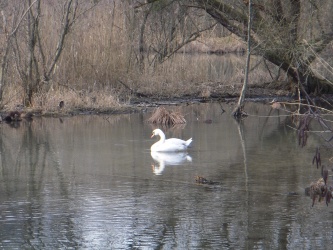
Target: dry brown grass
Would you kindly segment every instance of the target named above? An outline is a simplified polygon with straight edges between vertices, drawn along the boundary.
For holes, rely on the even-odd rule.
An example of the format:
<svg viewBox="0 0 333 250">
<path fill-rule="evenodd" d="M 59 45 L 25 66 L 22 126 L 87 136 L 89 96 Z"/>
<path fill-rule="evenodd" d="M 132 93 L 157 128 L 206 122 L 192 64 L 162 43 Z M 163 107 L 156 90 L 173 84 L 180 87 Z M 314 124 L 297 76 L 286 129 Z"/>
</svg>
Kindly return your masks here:
<svg viewBox="0 0 333 250">
<path fill-rule="evenodd" d="M 22 104 L 23 89 L 19 86 L 10 85 L 5 87 L 4 89 L 2 105 L 3 103 L 3 109 L 6 111 L 10 110 L 14 110 L 17 106 Z"/>
<path fill-rule="evenodd" d="M 77 91 L 73 89 L 66 87 L 58 87 L 56 88 L 51 88 L 47 91 L 42 91 L 34 96 L 34 101 L 32 104 L 31 109 L 42 110 L 46 113 L 53 112 L 65 112 L 77 109 L 79 108 L 84 109 L 93 109 L 112 108 L 116 109 L 122 107 L 116 95 L 113 91 L 109 89 L 90 91 L 83 90 Z M 7 87 L 4 93 L 4 110 L 15 110 L 18 106 L 22 106 L 22 94 L 23 92 L 20 88 L 14 87 L 9 88 Z M 64 102 L 64 106 L 61 110 L 59 107 L 59 104 L 62 100 Z"/>
<path fill-rule="evenodd" d="M 134 17 L 129 14 L 130 9 L 127 1 L 115 1 L 111 4 L 102 1 L 93 11 L 86 13 L 82 19 L 78 19 L 67 38 L 63 53 L 53 72 L 52 79 L 46 83 L 42 83 L 34 97 L 32 108 L 40 108 L 47 111 L 57 111 L 60 100 L 65 102 L 64 110 L 80 107 L 91 108 L 116 107 L 120 105 L 119 96 L 124 100 L 131 99 L 126 95 L 126 89 L 119 84 L 119 79 L 136 92 L 161 97 L 180 97 L 186 95 L 200 96 L 208 98 L 212 94 L 224 86 L 232 86 L 242 84 L 243 74 L 237 69 L 244 68 L 244 61 L 242 57 L 235 58 L 230 55 L 222 56 L 217 55 L 177 53 L 162 63 L 151 64 L 152 58 L 145 58 L 143 71 L 139 71 L 138 60 L 138 40 L 140 29 L 138 24 L 141 19 L 138 12 Z M 56 13 L 61 13 L 61 4 L 54 4 L 50 2 L 43 5 L 42 16 L 47 17 L 43 19 L 40 26 L 44 51 L 49 51 L 45 54 L 47 61 L 51 58 L 57 44 L 58 35 L 57 31 L 61 25 L 61 21 Z M 6 109 L 12 109 L 18 105 L 22 104 L 23 93 L 22 82 L 17 72 L 13 57 L 9 62 L 6 80 L 7 80 L 3 101 Z M 201 37 L 199 42 L 193 43 L 214 51 L 230 49 L 235 52 L 241 48 L 241 44 L 232 37 L 226 37 L 218 38 L 208 32 Z M 262 82 L 263 69 L 257 73 L 251 73 Z M 146 43 L 156 36 L 152 33 L 146 33 Z"/>
<path fill-rule="evenodd" d="M 182 124 L 186 123 L 186 121 L 183 115 L 178 111 L 169 111 L 167 110 L 163 107 L 158 107 L 153 113 L 151 117 L 147 120 L 149 123 L 165 125 L 169 125 Z"/>
<path fill-rule="evenodd" d="M 71 89 L 63 89 L 61 90 L 51 90 L 45 94 L 36 96 L 34 108 L 41 108 L 47 111 L 55 111 L 59 110 L 59 105 L 60 101 L 64 101 L 64 106 L 63 110 L 67 111 L 79 108 L 86 109 L 84 108 L 95 109 L 110 107 L 116 108 L 121 106 L 115 95 L 112 91 L 104 91 L 98 90 L 90 93 L 84 90 L 78 91 Z"/>
</svg>

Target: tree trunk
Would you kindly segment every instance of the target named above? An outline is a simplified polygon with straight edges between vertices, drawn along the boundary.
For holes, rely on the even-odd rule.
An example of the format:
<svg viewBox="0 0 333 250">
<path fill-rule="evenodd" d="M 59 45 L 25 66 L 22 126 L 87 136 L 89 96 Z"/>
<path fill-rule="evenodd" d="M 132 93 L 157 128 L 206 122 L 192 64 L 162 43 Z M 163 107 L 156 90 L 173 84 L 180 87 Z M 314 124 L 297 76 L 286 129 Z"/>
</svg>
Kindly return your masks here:
<svg viewBox="0 0 333 250">
<path fill-rule="evenodd" d="M 38 88 L 39 80 L 39 76 L 38 65 L 36 64 L 35 49 L 37 42 L 37 37 L 36 35 L 38 31 L 40 11 L 40 0 L 38 0 L 36 6 L 36 13 L 34 13 L 32 8 L 29 9 L 27 16 L 28 24 L 28 55 L 27 66 L 23 83 L 24 87 L 24 93 L 23 102 L 24 106 L 31 106 L 32 104 L 33 95 L 35 91 L 33 90 Z M 31 0 L 27 1 L 30 7 L 32 5 Z"/>
<path fill-rule="evenodd" d="M 5 46 L 3 49 L 1 60 L 0 71 L 0 108 L 1 110 L 3 106 L 2 102 L 3 98 L 3 91 L 5 84 L 5 73 L 7 66 L 7 58 L 9 51 L 10 47 L 9 38 L 7 38 L 6 41 Z"/>
<path fill-rule="evenodd" d="M 250 63 L 251 49 L 251 38 L 252 10 L 252 5 L 251 0 L 249 0 L 248 5 L 248 27 L 247 31 L 248 36 L 247 41 L 247 53 L 245 71 L 245 76 L 243 85 L 238 102 L 233 112 L 233 116 L 239 118 L 245 115 L 244 110 L 244 104 L 245 96 L 248 84 L 249 67 Z"/>
<path fill-rule="evenodd" d="M 149 14 L 151 10 L 151 6 L 144 14 L 144 17 L 140 28 L 139 41 L 139 69 L 141 74 L 144 70 L 144 51 L 145 53 L 144 44 L 144 33 L 148 18 Z"/>
<path fill-rule="evenodd" d="M 246 41 L 249 35 L 251 38 L 251 44 L 254 52 L 284 70 L 297 85 L 299 80 L 305 89 L 310 92 L 317 91 L 333 91 L 333 87 L 329 83 L 322 80 L 313 73 L 311 69 L 311 65 L 318 56 L 333 40 L 333 25 L 323 25 L 331 22 L 333 18 L 331 13 L 327 10 L 333 7 L 333 3 L 318 4 L 316 0 L 313 3 L 296 0 L 289 1 L 285 0 L 274 0 L 270 2 L 259 0 L 252 4 L 252 12 L 253 18 L 251 28 L 252 34 L 248 34 L 248 30 L 245 29 L 245 25 L 248 21 L 245 11 L 245 6 L 248 7 L 249 1 L 243 1 L 243 4 L 229 3 L 225 1 L 215 0 L 196 0 L 199 6 L 233 34 Z M 307 5 L 312 5 L 316 7 L 316 12 L 311 12 Z M 306 29 L 315 32 L 303 32 Z"/>
</svg>

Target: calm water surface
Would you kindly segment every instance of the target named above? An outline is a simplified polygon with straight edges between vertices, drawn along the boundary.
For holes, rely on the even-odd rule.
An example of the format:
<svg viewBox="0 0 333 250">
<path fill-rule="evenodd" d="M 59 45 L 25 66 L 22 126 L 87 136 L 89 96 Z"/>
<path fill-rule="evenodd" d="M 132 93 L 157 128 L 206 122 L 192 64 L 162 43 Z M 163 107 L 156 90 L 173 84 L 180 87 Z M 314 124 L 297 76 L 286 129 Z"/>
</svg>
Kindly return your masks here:
<svg viewBox="0 0 333 250">
<path fill-rule="evenodd" d="M 170 155 L 166 154 L 151 155 L 149 148 L 157 140 L 149 138 L 154 127 L 145 122 L 151 113 L 111 116 L 82 116 L 58 119 L 54 118 L 34 119 L 31 123 L 23 122 L 16 129 L 3 123 L 0 128 L 0 189 L 0 248 L 11 249 L 226 249 L 330 249 L 333 239 L 333 227 L 332 204 L 328 207 L 323 203 L 311 207 L 311 199 L 304 195 L 304 188 L 320 177 L 320 172 L 310 164 L 317 142 L 315 137 L 310 137 L 307 148 L 299 148 L 295 131 L 288 127 L 290 120 L 284 113 L 270 110 L 268 105 L 248 104 L 245 110 L 252 115 L 239 125 L 229 115 L 232 107 L 222 104 L 227 113 L 221 114 L 220 104 L 196 104 L 183 107 L 171 107 L 183 111 L 188 122 L 185 126 L 165 130 L 167 137 L 194 138 L 193 147 L 185 154 Z M 219 183 L 216 185 L 202 185 L 194 183 L 196 174 Z M 295 191 L 300 195 L 287 195 Z M 204 123 L 209 118 L 212 123 Z"/>
</svg>

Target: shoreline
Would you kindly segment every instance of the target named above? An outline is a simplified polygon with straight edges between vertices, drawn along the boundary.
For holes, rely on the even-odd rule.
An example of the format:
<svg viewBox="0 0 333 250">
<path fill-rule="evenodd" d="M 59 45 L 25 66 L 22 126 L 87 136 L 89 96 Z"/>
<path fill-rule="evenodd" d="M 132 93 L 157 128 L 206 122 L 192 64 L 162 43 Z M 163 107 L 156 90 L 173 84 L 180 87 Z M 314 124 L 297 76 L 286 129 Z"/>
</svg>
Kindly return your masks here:
<svg viewBox="0 0 333 250">
<path fill-rule="evenodd" d="M 235 89 L 231 91 L 217 92 L 212 92 L 209 97 L 204 97 L 196 95 L 186 95 L 178 97 L 166 97 L 153 95 L 142 97 L 131 97 L 129 101 L 121 103 L 118 107 L 81 107 L 65 108 L 54 110 L 44 110 L 40 108 L 24 108 L 18 111 L 22 114 L 21 118 L 46 117 L 64 117 L 82 115 L 110 115 L 127 114 L 141 112 L 148 108 L 152 108 L 166 105 L 170 106 L 187 105 L 197 103 L 217 102 L 226 103 L 235 103 L 238 101 L 240 90 L 239 86 L 239 91 Z M 246 102 L 259 102 L 268 103 L 272 101 L 273 99 L 283 101 L 291 101 L 294 99 L 291 95 L 281 91 L 272 89 L 254 87 L 250 87 L 245 98 Z M 8 115 L 12 110 L 0 112 L 2 119 L 6 114 Z"/>
<path fill-rule="evenodd" d="M 66 107 L 57 107 L 51 110 L 40 108 L 20 108 L 9 110 L 4 110 L 0 112 L 2 118 L 2 122 L 5 122 L 4 117 L 12 112 L 20 112 L 22 120 L 23 118 L 30 119 L 34 117 L 64 117 L 82 115 L 108 115 L 129 114 L 139 112 L 144 112 L 147 108 L 151 108 L 168 105 L 169 106 L 173 106 L 186 105 L 198 103 L 217 102 L 230 104 L 237 103 L 242 86 L 235 86 L 232 88 L 228 87 L 211 90 L 208 96 L 203 96 L 199 94 L 187 94 L 180 96 L 169 97 L 156 94 L 146 95 L 141 95 L 138 93 L 133 93 L 129 96 L 127 101 L 119 102 L 119 105 L 94 107 L 90 106 Z M 288 102 L 293 101 L 298 98 L 289 91 L 281 89 L 281 86 L 275 85 L 270 88 L 259 86 L 250 85 L 247 90 L 247 93 L 245 97 L 245 102 L 254 102 L 271 103 L 274 99 L 275 101 Z M 328 99 L 333 97 L 330 95 L 323 95 L 323 97 Z"/>
</svg>

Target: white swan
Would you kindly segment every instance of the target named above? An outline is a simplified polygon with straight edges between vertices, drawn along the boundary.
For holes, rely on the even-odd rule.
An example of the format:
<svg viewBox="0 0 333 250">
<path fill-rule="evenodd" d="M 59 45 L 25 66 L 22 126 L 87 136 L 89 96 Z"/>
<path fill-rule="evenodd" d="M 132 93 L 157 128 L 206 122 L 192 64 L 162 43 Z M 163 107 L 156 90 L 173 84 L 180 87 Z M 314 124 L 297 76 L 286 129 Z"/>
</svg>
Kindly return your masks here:
<svg viewBox="0 0 333 250">
<path fill-rule="evenodd" d="M 172 166 L 181 165 L 190 162 L 192 162 L 192 157 L 185 152 L 157 152 L 151 151 L 151 156 L 157 164 L 152 165 L 154 174 L 157 175 L 161 175 L 164 170 L 166 166 Z"/>
<path fill-rule="evenodd" d="M 186 141 L 176 138 L 165 139 L 165 135 L 162 130 L 158 129 L 154 129 L 156 130 L 153 130 L 151 138 L 155 136 L 160 136 L 160 140 L 152 145 L 151 147 L 151 151 L 154 152 L 165 152 L 180 151 L 184 151 L 188 148 L 192 141 L 192 137 Z"/>
</svg>

